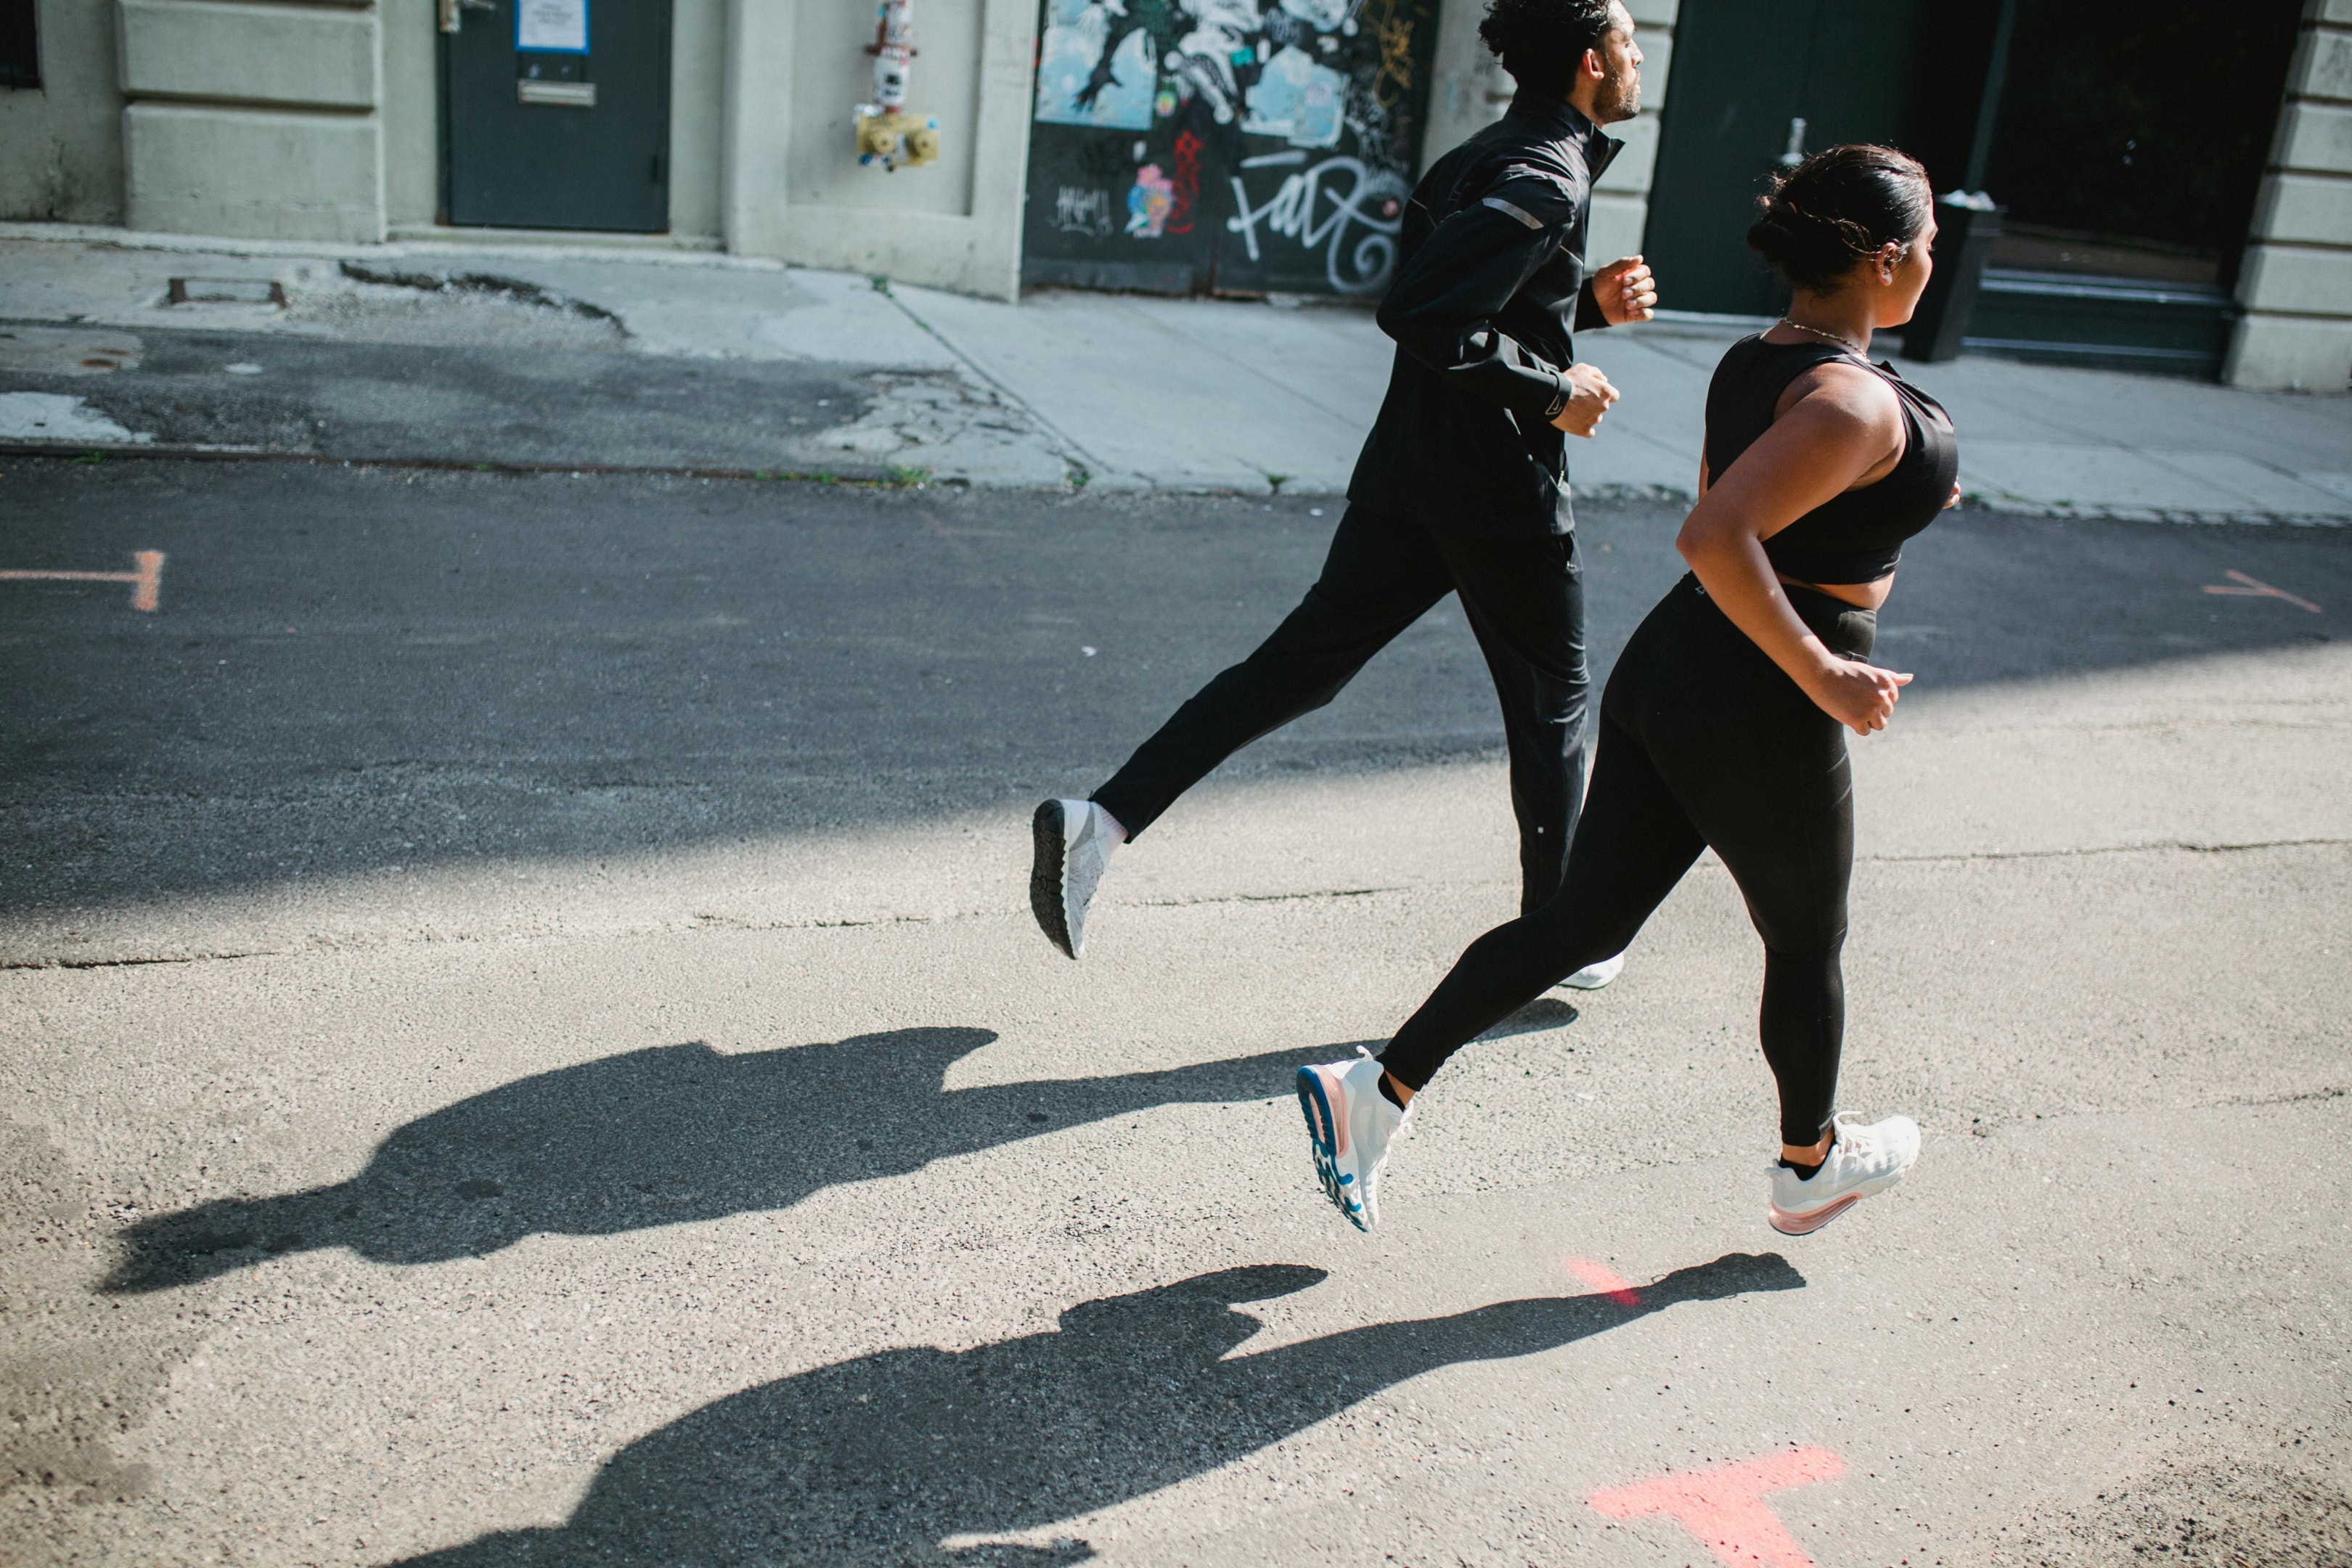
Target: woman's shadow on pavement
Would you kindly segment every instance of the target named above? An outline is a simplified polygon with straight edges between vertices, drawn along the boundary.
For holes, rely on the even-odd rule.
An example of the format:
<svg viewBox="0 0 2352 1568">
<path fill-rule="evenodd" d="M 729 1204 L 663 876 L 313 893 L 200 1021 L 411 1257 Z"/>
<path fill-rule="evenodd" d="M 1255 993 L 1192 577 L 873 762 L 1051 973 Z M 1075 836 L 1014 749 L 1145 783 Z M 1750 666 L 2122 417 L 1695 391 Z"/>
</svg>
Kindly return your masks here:
<svg viewBox="0 0 2352 1568">
<path fill-rule="evenodd" d="M 986 1028 L 909 1028 L 766 1052 L 724 1055 L 699 1042 L 634 1051 L 526 1078 L 436 1110 L 392 1132 L 353 1179 L 294 1194 L 216 1200 L 131 1225 L 105 1290 L 139 1293 L 190 1283 L 251 1263 L 256 1255 L 342 1246 L 381 1263 L 420 1264 L 494 1252 L 536 1232 L 592 1237 L 789 1206 L 831 1185 L 913 1172 L 937 1160 L 1164 1104 L 1254 1100 L 1286 1092 L 1295 1067 L 1349 1051 L 1328 1046 L 1113 1077 L 945 1089 L 947 1068 L 998 1037 Z"/>
<path fill-rule="evenodd" d="M 749 1389 L 708 1405 L 629 1445 L 605 1466 L 563 1526 L 506 1531 L 409 1561 L 408 1568 L 581 1564 L 1048 1563 L 1092 1556 L 1084 1541 L 1035 1544 L 986 1539 L 1039 1530 L 1172 1485 L 1265 1448 L 1410 1377 L 1454 1363 L 1538 1354 L 1677 1304 L 1804 1287 L 1804 1278 L 1780 1256 L 1734 1254 L 1665 1276 L 1626 1306 L 1599 1295 L 1506 1301 L 1442 1318 L 1372 1324 L 1226 1360 L 1260 1325 L 1233 1304 L 1284 1295 L 1318 1283 L 1324 1270 L 1286 1264 L 1234 1268 L 1069 1309 L 1054 1331 L 953 1352 L 918 1347 L 882 1352 Z"/>
</svg>

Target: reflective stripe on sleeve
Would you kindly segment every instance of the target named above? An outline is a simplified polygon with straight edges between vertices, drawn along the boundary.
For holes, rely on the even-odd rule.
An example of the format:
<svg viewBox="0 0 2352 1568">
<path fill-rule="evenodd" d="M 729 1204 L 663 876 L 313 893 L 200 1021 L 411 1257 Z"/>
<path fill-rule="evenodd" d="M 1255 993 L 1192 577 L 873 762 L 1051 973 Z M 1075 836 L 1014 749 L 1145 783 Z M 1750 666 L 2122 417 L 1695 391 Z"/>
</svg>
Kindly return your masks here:
<svg viewBox="0 0 2352 1568">
<path fill-rule="evenodd" d="M 1517 220 L 1531 229 L 1540 230 L 1545 226 L 1540 221 L 1520 207 L 1497 196 L 1484 197 L 1482 205 L 1503 213 Z"/>
</svg>

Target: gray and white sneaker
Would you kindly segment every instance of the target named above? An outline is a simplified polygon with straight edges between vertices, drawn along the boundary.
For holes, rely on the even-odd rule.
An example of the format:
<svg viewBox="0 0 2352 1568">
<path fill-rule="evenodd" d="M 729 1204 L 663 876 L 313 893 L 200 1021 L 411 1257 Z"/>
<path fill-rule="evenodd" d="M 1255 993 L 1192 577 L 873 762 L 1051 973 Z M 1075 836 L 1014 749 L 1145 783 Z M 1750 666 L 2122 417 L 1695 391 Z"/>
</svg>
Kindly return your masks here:
<svg viewBox="0 0 2352 1568">
<path fill-rule="evenodd" d="M 1788 1236 L 1804 1236 L 1822 1228 L 1863 1198 L 1885 1190 L 1900 1181 L 1918 1158 L 1922 1136 L 1914 1120 L 1901 1115 L 1864 1126 L 1841 1114 L 1833 1119 L 1834 1142 L 1823 1163 L 1811 1179 L 1801 1179 L 1797 1172 L 1777 1162 L 1769 1168 L 1772 1185 L 1767 1218 L 1774 1230 Z"/>
<path fill-rule="evenodd" d="M 1301 1068 L 1296 1075 L 1297 1092 L 1306 1119 L 1317 1175 L 1325 1194 L 1356 1228 L 1368 1232 L 1379 1224 L 1378 1181 L 1390 1148 L 1409 1117 L 1409 1108 L 1401 1110 L 1380 1091 L 1382 1065 L 1360 1047 L 1358 1059 Z"/>
<path fill-rule="evenodd" d="M 1613 957 L 1588 965 L 1577 971 L 1559 983 L 1559 988 L 1590 991 L 1604 988 L 1616 978 L 1624 965 L 1625 954 L 1622 952 Z"/>
<path fill-rule="evenodd" d="M 1113 850 L 1126 839 L 1125 830 L 1109 813 L 1091 801 L 1047 800 L 1038 807 L 1033 820 L 1034 847 L 1030 891 L 1034 915 L 1049 941 L 1074 960 L 1083 954 L 1087 912 Z"/>
</svg>

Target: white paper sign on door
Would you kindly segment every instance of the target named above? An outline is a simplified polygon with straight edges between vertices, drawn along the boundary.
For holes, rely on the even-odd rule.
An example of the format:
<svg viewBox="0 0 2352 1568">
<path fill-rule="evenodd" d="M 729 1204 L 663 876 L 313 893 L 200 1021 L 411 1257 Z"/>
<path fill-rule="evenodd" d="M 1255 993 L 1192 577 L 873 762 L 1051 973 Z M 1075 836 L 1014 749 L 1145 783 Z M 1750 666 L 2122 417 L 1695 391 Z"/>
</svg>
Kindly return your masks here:
<svg viewBox="0 0 2352 1568">
<path fill-rule="evenodd" d="M 588 0 L 518 0 L 516 47 L 520 51 L 589 53 L 589 21 Z"/>
</svg>

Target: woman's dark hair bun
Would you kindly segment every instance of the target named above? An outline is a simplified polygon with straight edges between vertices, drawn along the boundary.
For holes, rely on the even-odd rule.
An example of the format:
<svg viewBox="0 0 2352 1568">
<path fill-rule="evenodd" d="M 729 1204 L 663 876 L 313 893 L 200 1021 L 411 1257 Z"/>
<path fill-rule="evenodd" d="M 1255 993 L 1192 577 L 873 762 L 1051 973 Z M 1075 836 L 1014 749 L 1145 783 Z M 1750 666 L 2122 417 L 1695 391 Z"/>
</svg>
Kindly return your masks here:
<svg viewBox="0 0 2352 1568">
<path fill-rule="evenodd" d="M 1747 241 L 1792 286 L 1822 292 L 1836 289 L 1859 263 L 1890 242 L 1908 246 L 1927 229 L 1933 196 L 1926 169 L 1916 160 L 1895 149 L 1867 144 L 1845 144 L 1818 152 L 1781 176 L 1759 201 L 1759 215 L 1747 232 Z"/>
</svg>

